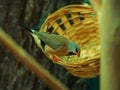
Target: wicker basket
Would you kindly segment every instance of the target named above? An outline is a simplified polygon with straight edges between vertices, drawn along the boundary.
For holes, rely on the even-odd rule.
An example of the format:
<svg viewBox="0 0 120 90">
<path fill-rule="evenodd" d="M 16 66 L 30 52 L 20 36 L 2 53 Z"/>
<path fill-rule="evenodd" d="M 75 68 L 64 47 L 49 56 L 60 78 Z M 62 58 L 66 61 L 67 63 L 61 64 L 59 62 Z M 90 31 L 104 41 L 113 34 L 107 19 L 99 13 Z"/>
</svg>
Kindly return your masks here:
<svg viewBox="0 0 120 90">
<path fill-rule="evenodd" d="M 91 78 L 95 77 L 99 75 L 100 63 L 100 39 L 98 26 L 97 17 L 95 12 L 91 6 L 85 5 L 70 5 L 62 8 L 50 15 L 48 17 L 43 24 L 40 31 L 43 32 L 47 32 L 51 33 L 58 34 L 67 38 L 70 39 L 78 44 L 81 48 L 81 55 L 82 56 L 78 57 L 74 55 L 69 57 L 68 56 L 60 57 L 59 57 L 61 60 L 61 62 L 54 61 L 54 62 L 63 66 L 70 72 L 74 75 L 80 77 L 87 78 Z M 43 52 L 45 53 L 44 50 Z M 47 26 L 47 30 L 46 28 Z M 49 55 L 48 57 L 50 57 Z"/>
</svg>

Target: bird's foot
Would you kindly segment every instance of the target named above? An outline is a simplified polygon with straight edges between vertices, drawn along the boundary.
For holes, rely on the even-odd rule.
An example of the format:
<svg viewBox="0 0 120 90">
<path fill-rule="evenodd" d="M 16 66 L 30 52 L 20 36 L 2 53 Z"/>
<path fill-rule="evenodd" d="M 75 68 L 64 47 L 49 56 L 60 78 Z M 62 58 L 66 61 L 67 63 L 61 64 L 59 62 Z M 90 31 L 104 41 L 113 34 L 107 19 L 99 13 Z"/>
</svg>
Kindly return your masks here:
<svg viewBox="0 0 120 90">
<path fill-rule="evenodd" d="M 51 55 L 51 59 L 58 62 L 62 61 L 60 58 L 54 55 Z"/>
</svg>

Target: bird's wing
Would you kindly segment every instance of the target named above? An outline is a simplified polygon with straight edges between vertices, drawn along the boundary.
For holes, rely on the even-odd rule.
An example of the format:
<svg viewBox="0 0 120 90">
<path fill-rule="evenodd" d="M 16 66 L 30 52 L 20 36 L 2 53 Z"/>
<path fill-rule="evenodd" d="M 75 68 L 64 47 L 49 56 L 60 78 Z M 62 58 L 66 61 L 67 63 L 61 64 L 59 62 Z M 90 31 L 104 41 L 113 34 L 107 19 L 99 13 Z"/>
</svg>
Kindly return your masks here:
<svg viewBox="0 0 120 90">
<path fill-rule="evenodd" d="M 68 40 L 66 38 L 58 35 L 55 35 L 55 34 L 49 34 L 49 33 L 45 33 L 45 32 L 38 32 L 36 34 L 42 42 L 42 43 L 44 43 L 54 49 L 54 50 L 61 50 L 62 49 L 68 48 Z M 44 44 L 43 45 L 44 45 Z"/>
</svg>

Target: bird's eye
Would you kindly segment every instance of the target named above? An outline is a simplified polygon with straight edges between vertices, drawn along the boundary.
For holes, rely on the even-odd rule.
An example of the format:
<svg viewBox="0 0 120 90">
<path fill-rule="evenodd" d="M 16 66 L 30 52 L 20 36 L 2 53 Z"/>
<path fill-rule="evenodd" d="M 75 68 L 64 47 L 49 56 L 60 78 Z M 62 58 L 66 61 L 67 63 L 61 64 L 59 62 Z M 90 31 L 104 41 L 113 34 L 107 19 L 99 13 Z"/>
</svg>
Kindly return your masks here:
<svg viewBox="0 0 120 90">
<path fill-rule="evenodd" d="M 75 49 L 77 53 L 78 51 L 77 47 L 76 49 Z"/>
</svg>

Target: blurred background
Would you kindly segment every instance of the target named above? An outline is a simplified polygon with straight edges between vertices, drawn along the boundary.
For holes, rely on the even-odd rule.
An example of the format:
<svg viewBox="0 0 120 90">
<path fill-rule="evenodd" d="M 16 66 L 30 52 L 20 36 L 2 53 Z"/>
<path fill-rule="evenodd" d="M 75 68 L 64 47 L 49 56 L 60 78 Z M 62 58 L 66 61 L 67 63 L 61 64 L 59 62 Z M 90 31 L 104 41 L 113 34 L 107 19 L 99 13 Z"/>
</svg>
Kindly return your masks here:
<svg viewBox="0 0 120 90">
<path fill-rule="evenodd" d="M 46 17 L 60 8 L 67 5 L 76 4 L 82 4 L 85 2 L 89 3 L 89 1 L 87 0 L 86 1 L 82 0 L 0 0 L 0 25 L 5 31 L 7 33 L 22 47 L 29 53 L 46 69 L 55 77 L 72 90 L 99 90 L 99 77 L 92 78 L 90 79 L 86 79 L 78 77 L 76 77 L 71 74 L 63 67 L 50 61 L 36 45 L 34 41 L 34 40 L 30 34 L 22 29 L 20 25 L 23 24 L 25 24 L 35 29 L 39 29 L 46 18 Z M 35 76 L 35 74 L 33 73 L 17 60 L 16 59 L 6 48 L 1 45 L 0 46 L 0 90 L 51 90 L 48 86 Z"/>
</svg>

